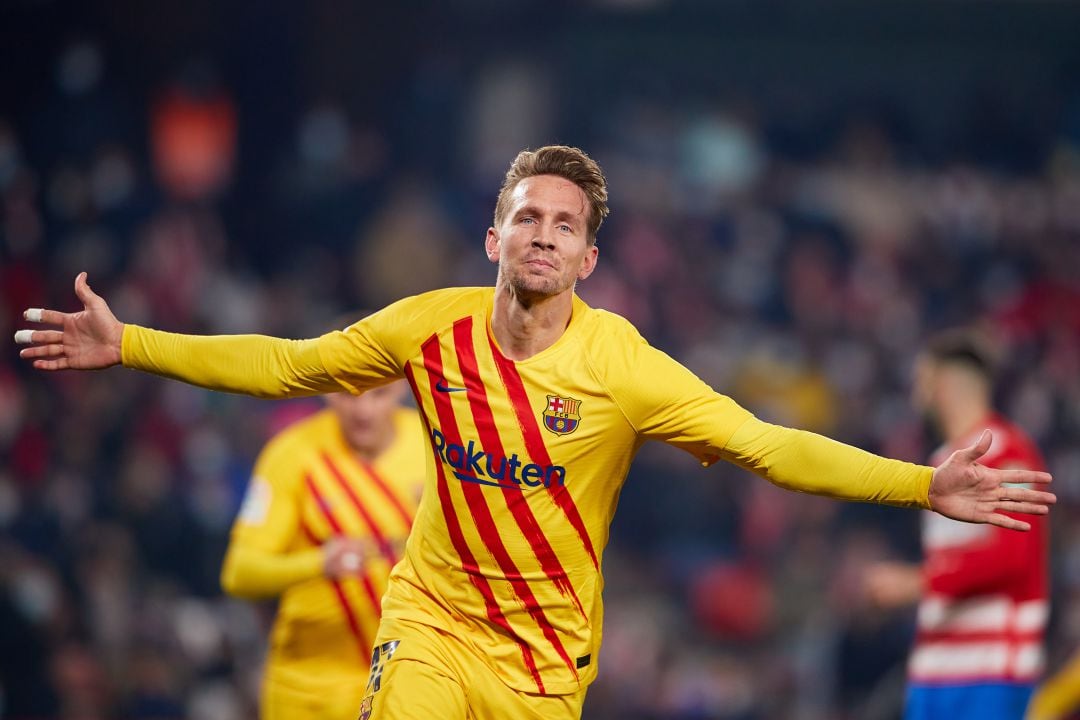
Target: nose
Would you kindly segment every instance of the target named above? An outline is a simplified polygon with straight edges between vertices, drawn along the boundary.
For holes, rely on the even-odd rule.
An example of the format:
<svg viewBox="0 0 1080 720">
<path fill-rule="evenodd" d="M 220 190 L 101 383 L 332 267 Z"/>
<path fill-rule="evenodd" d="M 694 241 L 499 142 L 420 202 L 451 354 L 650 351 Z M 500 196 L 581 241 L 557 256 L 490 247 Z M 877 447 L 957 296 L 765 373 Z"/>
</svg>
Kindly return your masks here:
<svg viewBox="0 0 1080 720">
<path fill-rule="evenodd" d="M 542 226 L 538 228 L 532 242 L 533 246 L 541 249 L 552 250 L 556 247 L 553 237 L 553 228 Z"/>
</svg>

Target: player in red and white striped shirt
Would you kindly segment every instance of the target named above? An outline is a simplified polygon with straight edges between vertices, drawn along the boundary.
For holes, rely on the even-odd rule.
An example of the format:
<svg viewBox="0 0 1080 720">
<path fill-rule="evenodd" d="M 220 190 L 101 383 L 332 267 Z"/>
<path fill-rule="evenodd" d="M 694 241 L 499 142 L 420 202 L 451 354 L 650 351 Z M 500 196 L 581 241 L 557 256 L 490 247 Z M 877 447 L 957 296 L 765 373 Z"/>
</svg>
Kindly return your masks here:
<svg viewBox="0 0 1080 720">
<path fill-rule="evenodd" d="M 919 599 L 916 639 L 908 667 L 907 719 L 1021 718 L 1044 665 L 1043 637 L 1048 616 L 1048 529 L 1045 517 L 1031 518 L 1032 532 L 1022 533 L 986 525 L 973 525 L 926 513 L 923 531 L 924 562 L 921 569 L 890 565 L 876 568 L 869 577 L 870 593 L 885 606 Z M 1024 432 L 992 409 L 992 365 L 974 335 L 950 332 L 930 342 L 917 365 L 913 400 L 946 439 L 930 460 L 936 466 L 954 451 L 969 445 L 988 428 L 993 432 L 993 443 L 979 462 L 989 467 L 1043 470 L 1045 466 L 1037 448 Z"/>
</svg>

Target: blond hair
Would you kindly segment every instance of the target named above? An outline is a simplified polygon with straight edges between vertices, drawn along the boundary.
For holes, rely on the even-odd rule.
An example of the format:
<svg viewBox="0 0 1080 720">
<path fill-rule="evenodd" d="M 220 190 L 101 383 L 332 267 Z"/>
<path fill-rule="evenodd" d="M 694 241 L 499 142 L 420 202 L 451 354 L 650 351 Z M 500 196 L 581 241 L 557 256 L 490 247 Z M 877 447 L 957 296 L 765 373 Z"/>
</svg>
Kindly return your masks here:
<svg viewBox="0 0 1080 720">
<path fill-rule="evenodd" d="M 497 227 L 505 218 L 513 191 L 521 180 L 540 175 L 554 175 L 573 182 L 585 195 L 590 207 L 586 225 L 587 239 L 590 244 L 595 242 L 597 232 L 604 218 L 609 214 L 606 180 L 599 165 L 583 151 L 575 147 L 557 145 L 542 147 L 536 150 L 523 150 L 516 156 L 507 173 L 497 199 L 494 215 L 494 222 Z"/>
</svg>

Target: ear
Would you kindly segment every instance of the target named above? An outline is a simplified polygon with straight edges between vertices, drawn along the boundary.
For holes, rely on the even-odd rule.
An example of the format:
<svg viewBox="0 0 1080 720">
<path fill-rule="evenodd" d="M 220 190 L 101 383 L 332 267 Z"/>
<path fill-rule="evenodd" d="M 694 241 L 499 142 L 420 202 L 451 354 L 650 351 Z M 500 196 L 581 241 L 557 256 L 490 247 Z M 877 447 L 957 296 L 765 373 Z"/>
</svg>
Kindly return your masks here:
<svg viewBox="0 0 1080 720">
<path fill-rule="evenodd" d="M 498 234 L 494 227 L 489 227 L 486 234 L 485 243 L 486 254 L 490 262 L 498 264 L 499 261 L 501 248 Z"/>
<path fill-rule="evenodd" d="M 578 280 L 584 280 L 588 278 L 595 269 L 598 259 L 598 255 L 599 249 L 595 243 L 587 248 L 577 275 Z"/>
</svg>

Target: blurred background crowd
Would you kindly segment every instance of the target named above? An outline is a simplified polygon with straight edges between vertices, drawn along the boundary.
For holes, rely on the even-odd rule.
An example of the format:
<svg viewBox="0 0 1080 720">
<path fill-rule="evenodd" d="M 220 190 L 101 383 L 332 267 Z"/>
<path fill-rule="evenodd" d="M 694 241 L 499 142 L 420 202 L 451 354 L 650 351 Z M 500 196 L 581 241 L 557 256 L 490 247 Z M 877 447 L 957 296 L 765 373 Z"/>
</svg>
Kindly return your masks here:
<svg viewBox="0 0 1080 720">
<path fill-rule="evenodd" d="M 10 338 L 25 307 L 75 308 L 72 279 L 82 269 L 122 320 L 170 330 L 312 336 L 340 309 L 377 306 L 431 287 L 494 282 L 481 246 L 501 177 L 517 150 L 557 142 L 582 146 L 606 168 L 613 209 L 599 236 L 601 267 L 578 291 L 589 303 L 624 314 L 652 341 L 764 418 L 817 431 L 895 458 L 923 461 L 935 443 L 907 401 L 913 356 L 929 333 L 964 323 L 992 333 L 1004 367 L 998 405 L 1037 440 L 1055 475 L 1051 668 L 1080 646 L 1080 12 L 1080 3 L 938 2 L 703 3 L 647 0 L 591 2 L 260 3 L 9 0 L 0 11 L 0 336 Z M 271 402 L 214 394 L 128 372 L 43 375 L 28 370 L 9 340 L 0 371 L 0 718 L 237 720 L 251 717 L 271 606 L 224 599 L 217 582 L 222 553 L 254 456 L 270 434 L 320 405 L 318 401 Z M 880 558 L 918 559 L 918 512 L 837 503 L 784 493 L 731 466 L 705 470 L 668 448 L 645 448 L 627 482 L 605 559 L 607 614 L 600 675 L 586 703 L 585 718 L 790 720 L 897 718 L 913 617 L 874 609 L 862 592 L 862 569 Z"/>
</svg>

